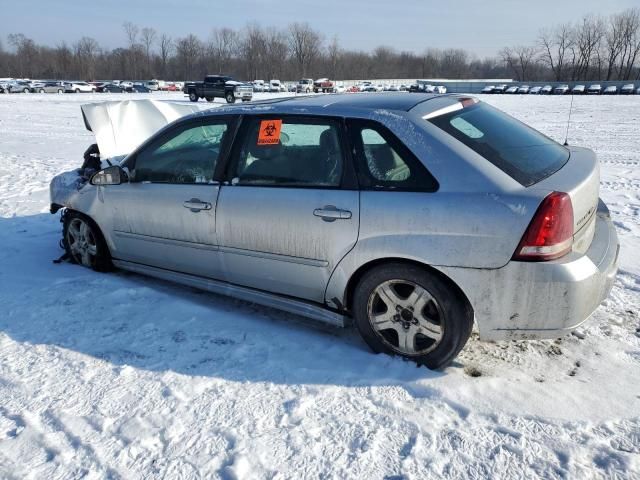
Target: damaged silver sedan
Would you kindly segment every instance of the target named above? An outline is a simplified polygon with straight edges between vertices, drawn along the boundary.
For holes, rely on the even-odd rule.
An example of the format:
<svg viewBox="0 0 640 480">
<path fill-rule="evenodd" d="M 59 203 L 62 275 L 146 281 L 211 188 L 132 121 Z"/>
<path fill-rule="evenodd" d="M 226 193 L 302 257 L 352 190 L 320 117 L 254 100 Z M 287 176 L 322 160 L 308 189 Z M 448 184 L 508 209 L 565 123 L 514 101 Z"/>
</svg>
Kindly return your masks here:
<svg viewBox="0 0 640 480">
<path fill-rule="evenodd" d="M 63 244 L 71 261 L 102 271 L 116 267 L 267 305 L 339 326 L 354 323 L 373 351 L 399 355 L 436 369 L 448 364 L 464 347 L 475 323 L 482 339 L 550 338 L 561 335 L 583 323 L 609 294 L 617 269 L 619 242 L 607 209 L 599 197 L 599 166 L 593 151 L 561 145 L 473 97 L 454 95 L 402 95 L 391 93 L 358 96 L 304 97 L 220 108 L 191 114 L 193 106 L 144 101 L 83 106 L 85 123 L 96 135 L 97 147 L 87 153 L 84 168 L 55 177 L 51 185 L 51 212 L 63 209 Z"/>
</svg>

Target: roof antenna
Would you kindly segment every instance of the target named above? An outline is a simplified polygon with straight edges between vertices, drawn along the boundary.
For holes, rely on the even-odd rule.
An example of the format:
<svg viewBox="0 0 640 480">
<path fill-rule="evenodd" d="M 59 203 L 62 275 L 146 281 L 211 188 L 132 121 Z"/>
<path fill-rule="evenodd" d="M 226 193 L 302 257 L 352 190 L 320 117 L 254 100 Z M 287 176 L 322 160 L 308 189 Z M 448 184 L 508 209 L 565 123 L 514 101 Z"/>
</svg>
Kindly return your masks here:
<svg viewBox="0 0 640 480">
<path fill-rule="evenodd" d="M 568 119 L 567 124 L 565 137 L 564 146 L 568 146 L 568 134 L 571 116 L 572 110 L 573 101 L 574 97 L 573 92 L 571 95 L 571 101 Z"/>
</svg>

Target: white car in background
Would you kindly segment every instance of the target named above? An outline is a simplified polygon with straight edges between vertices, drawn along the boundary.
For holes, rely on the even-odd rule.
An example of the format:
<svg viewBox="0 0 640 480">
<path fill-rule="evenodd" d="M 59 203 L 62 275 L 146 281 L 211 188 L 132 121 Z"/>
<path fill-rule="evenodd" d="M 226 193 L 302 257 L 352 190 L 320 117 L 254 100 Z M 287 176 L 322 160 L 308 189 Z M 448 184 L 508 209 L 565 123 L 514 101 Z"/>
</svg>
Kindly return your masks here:
<svg viewBox="0 0 640 480">
<path fill-rule="evenodd" d="M 275 79 L 271 79 L 269 83 L 269 92 L 275 93 L 276 92 L 280 92 L 282 87 L 280 80 Z"/>
<path fill-rule="evenodd" d="M 518 93 L 519 86 L 509 86 L 505 91 L 506 94 L 514 94 Z"/>
<path fill-rule="evenodd" d="M 620 94 L 634 94 L 635 88 L 634 84 L 626 84 L 620 88 Z"/>
<path fill-rule="evenodd" d="M 334 87 L 334 93 L 342 93 L 346 92 L 346 88 L 342 82 L 337 82 Z"/>
<path fill-rule="evenodd" d="M 574 94 L 585 94 L 586 92 L 586 86 L 584 85 L 576 85 L 572 88 L 571 93 Z"/>
<path fill-rule="evenodd" d="M 602 93 L 604 95 L 614 95 L 618 93 L 618 91 L 617 86 L 613 85 L 611 86 L 607 86 Z"/>
<path fill-rule="evenodd" d="M 540 86 L 534 86 L 529 90 L 529 94 L 540 94 L 542 87 Z"/>
<path fill-rule="evenodd" d="M 445 86 L 441 85 L 434 87 L 434 93 L 443 94 L 447 93 L 447 89 Z"/>
<path fill-rule="evenodd" d="M 73 81 L 65 83 L 65 92 L 86 93 L 92 93 L 96 91 L 95 86 L 88 84 L 90 83 L 79 81 Z"/>
<path fill-rule="evenodd" d="M 550 85 L 546 85 L 540 90 L 540 94 L 544 94 L 548 95 L 553 93 L 553 87 Z"/>
</svg>

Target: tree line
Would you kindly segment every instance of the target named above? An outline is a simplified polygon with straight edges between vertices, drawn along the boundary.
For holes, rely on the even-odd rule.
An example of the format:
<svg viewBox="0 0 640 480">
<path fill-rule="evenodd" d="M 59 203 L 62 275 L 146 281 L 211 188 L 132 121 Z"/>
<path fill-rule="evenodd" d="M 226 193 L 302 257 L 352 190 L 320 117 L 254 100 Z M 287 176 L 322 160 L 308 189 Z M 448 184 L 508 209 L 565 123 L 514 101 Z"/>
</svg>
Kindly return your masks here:
<svg viewBox="0 0 640 480">
<path fill-rule="evenodd" d="M 514 78 L 520 81 L 640 80 L 640 8 L 633 8 L 606 17 L 587 15 L 576 21 L 541 30 L 538 38 L 527 45 L 505 47 L 494 57 L 480 59 L 463 49 L 426 49 L 421 53 L 399 51 L 390 46 L 380 46 L 369 52 L 344 49 L 336 36 L 329 39 L 307 23 L 295 22 L 285 28 L 265 27 L 255 22 L 239 30 L 224 27 L 214 28 L 206 39 L 193 34 L 174 38 L 151 27 L 141 27 L 130 22 L 123 23 L 123 46 L 111 49 L 102 47 L 96 39 L 85 36 L 70 44 L 63 42 L 55 46 L 40 45 L 22 33 L 12 33 L 6 36 L 6 44 L 0 40 L 0 77 L 68 79 L 141 79 L 192 80 L 201 78 L 206 74 L 223 73 L 247 80 L 279 78 L 285 80 L 326 77 L 337 79 L 447 78 L 454 79 L 489 78 Z"/>
</svg>

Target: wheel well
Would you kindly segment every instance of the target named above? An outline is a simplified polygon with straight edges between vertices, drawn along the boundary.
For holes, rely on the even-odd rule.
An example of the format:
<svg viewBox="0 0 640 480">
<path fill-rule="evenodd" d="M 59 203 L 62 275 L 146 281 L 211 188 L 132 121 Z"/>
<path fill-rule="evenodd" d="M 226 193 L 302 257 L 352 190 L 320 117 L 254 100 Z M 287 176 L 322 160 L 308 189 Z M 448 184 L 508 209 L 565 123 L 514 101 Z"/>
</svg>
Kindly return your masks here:
<svg viewBox="0 0 640 480">
<path fill-rule="evenodd" d="M 100 236 L 102 241 L 106 247 L 109 257 L 111 257 L 109 246 L 103 233 L 100 227 L 95 220 L 88 215 L 84 213 L 70 208 L 66 208 L 63 215 L 74 214 L 82 217 L 86 219 L 95 228 L 97 232 Z"/>
<path fill-rule="evenodd" d="M 367 272 L 382 265 L 391 263 L 398 264 L 404 264 L 416 266 L 425 270 L 437 276 L 451 287 L 465 303 L 467 308 L 473 313 L 473 308 L 467 296 L 457 284 L 442 272 L 429 265 L 412 260 L 400 258 L 385 258 L 371 261 L 359 267 L 350 278 L 347 285 L 344 299 L 347 310 L 352 311 L 352 303 L 356 286 Z"/>
</svg>

